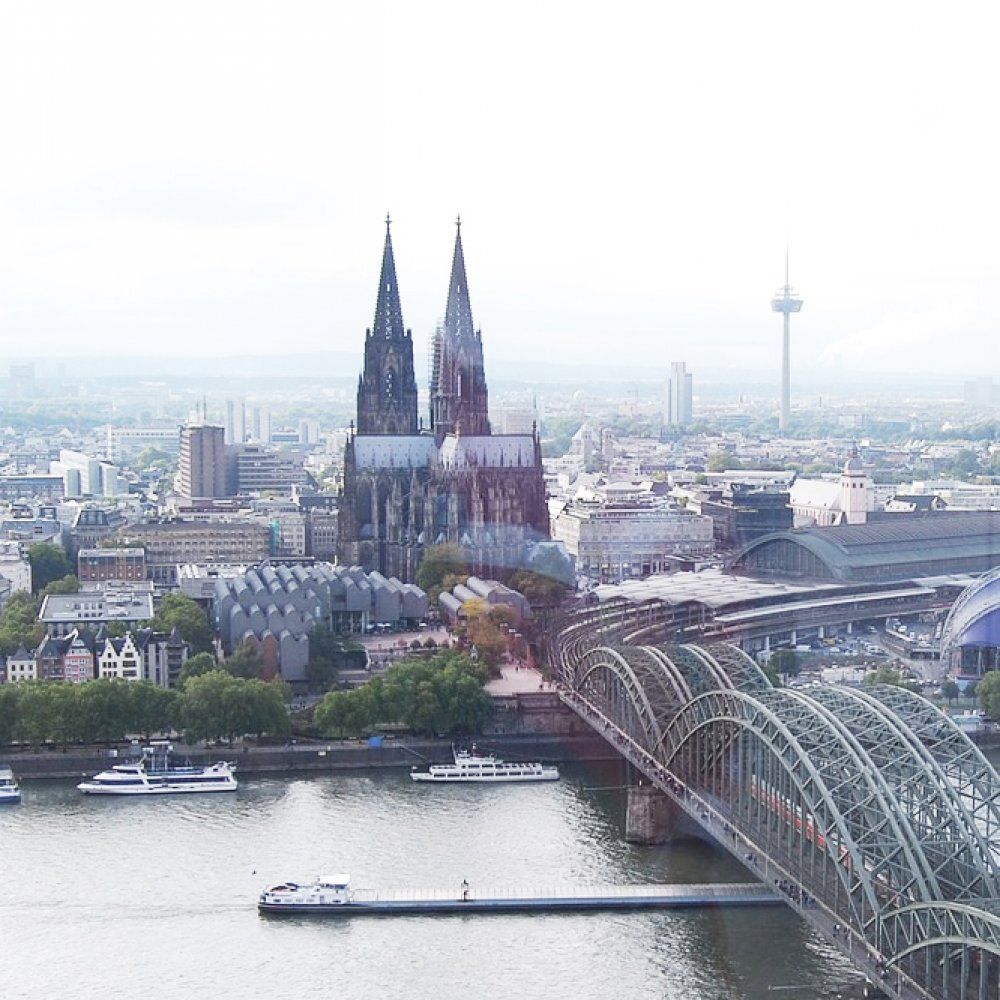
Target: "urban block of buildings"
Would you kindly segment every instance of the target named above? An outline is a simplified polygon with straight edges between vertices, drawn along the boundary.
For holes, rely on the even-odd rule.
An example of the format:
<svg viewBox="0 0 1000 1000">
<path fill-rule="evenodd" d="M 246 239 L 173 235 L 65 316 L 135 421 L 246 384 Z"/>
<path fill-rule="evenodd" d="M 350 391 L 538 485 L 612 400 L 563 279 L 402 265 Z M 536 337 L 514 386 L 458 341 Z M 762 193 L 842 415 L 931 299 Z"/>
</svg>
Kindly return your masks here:
<svg viewBox="0 0 1000 1000">
<path fill-rule="evenodd" d="M 577 573 L 598 582 L 608 583 L 677 569 L 680 560 L 695 560 L 711 555 L 714 546 L 712 517 L 691 513 L 680 507 L 670 497 L 655 492 L 652 483 L 608 482 L 597 476 L 580 478 L 567 499 L 553 500 L 550 505 L 552 539 L 564 543 L 567 552 L 575 559 Z"/>
</svg>

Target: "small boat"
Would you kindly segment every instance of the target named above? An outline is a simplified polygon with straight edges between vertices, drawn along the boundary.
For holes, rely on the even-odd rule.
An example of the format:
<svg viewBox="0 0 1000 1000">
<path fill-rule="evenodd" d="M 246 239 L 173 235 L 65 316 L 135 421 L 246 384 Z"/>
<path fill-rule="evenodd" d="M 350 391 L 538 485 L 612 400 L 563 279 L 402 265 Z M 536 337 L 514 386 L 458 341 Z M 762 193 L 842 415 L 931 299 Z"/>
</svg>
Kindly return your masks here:
<svg viewBox="0 0 1000 1000">
<path fill-rule="evenodd" d="M 206 766 L 174 766 L 171 761 L 172 747 L 168 742 L 156 741 L 144 749 L 139 760 L 116 765 L 78 784 L 76 788 L 87 795 L 152 795 L 235 791 L 238 786 L 232 762 L 219 762 Z"/>
<path fill-rule="evenodd" d="M 21 802 L 21 794 L 16 780 L 10 767 L 6 766 L 0 766 L 0 804 L 15 804 Z"/>
<path fill-rule="evenodd" d="M 453 749 L 453 764 L 429 765 L 427 770 L 412 769 L 410 773 L 411 780 L 424 782 L 445 783 L 465 782 L 470 783 L 519 782 L 528 781 L 551 781 L 560 779 L 557 767 L 536 762 L 507 762 L 491 754 L 479 754 L 474 744 L 470 751 Z"/>
</svg>

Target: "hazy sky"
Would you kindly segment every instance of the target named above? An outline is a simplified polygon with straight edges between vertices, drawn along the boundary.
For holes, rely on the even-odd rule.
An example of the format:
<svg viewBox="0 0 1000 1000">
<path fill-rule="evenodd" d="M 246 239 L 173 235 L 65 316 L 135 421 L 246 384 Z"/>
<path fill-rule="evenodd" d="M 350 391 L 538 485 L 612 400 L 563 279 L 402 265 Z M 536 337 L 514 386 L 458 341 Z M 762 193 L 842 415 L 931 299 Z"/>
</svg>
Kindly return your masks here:
<svg viewBox="0 0 1000 1000">
<path fill-rule="evenodd" d="M 404 318 L 421 344 L 444 309 L 456 211 L 461 213 L 475 320 L 483 328 L 487 358 L 633 362 L 661 368 L 682 358 L 695 368 L 776 368 L 781 324 L 768 302 L 781 280 L 786 237 L 792 246 L 792 278 L 806 302 L 795 323 L 793 363 L 800 373 L 857 369 L 1000 374 L 996 338 L 1000 310 L 996 9 L 986 4 L 569 3 L 181 2 L 0 2 L 0 358 L 13 355 L 273 353 L 335 349 L 360 353 L 365 327 L 372 323 L 385 212 L 391 211 Z"/>
</svg>

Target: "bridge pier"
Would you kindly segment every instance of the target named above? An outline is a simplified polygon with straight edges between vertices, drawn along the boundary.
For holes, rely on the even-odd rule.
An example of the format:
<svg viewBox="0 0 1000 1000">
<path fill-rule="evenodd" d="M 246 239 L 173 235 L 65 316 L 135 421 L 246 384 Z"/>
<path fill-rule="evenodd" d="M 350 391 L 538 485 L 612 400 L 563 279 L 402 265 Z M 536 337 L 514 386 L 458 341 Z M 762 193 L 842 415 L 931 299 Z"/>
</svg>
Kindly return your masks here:
<svg viewBox="0 0 1000 1000">
<path fill-rule="evenodd" d="M 679 809 L 667 795 L 650 785 L 628 787 L 626 813 L 625 836 L 626 842 L 647 845 L 663 844 L 673 839 L 679 818 Z"/>
</svg>

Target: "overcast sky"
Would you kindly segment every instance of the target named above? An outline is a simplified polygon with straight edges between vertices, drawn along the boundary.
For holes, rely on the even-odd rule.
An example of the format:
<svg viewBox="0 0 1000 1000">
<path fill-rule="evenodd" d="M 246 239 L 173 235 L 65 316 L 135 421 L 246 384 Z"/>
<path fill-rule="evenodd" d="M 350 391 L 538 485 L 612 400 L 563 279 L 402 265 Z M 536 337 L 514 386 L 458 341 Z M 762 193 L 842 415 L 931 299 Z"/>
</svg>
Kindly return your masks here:
<svg viewBox="0 0 1000 1000">
<path fill-rule="evenodd" d="M 777 368 L 781 320 L 768 309 L 790 241 L 793 281 L 806 301 L 794 324 L 794 366 L 813 375 L 856 369 L 998 374 L 997 320 L 1000 310 L 998 114 L 1000 63 L 991 6 L 902 3 L 486 3 L 180 2 L 0 2 L 0 355 L 280 353 L 329 349 L 359 352 L 373 316 L 385 211 L 391 211 L 404 318 L 421 344 L 444 309 L 456 213 L 461 212 L 473 308 L 490 359 L 636 362 L 662 368 L 683 358 L 696 370 L 722 367 Z"/>
</svg>

